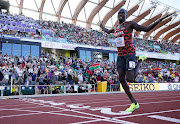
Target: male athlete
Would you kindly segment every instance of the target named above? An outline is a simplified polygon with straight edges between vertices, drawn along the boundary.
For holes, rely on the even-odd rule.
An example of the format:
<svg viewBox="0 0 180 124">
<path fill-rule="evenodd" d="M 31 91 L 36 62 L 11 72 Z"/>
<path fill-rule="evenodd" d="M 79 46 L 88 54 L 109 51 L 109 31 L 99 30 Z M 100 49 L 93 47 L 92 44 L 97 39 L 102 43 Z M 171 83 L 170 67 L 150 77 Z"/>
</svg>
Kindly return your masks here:
<svg viewBox="0 0 180 124">
<path fill-rule="evenodd" d="M 120 9 L 118 13 L 118 16 L 119 24 L 114 27 L 116 28 L 109 30 L 107 29 L 102 25 L 102 21 L 100 25 L 100 26 L 102 29 L 104 31 L 109 34 L 110 33 L 114 33 L 115 37 L 116 45 L 118 52 L 117 64 L 117 68 L 119 75 L 119 79 L 122 86 L 126 93 L 130 99 L 132 103 L 130 107 L 125 110 L 128 112 L 132 112 L 136 109 L 139 108 L 139 104 L 137 102 L 133 97 L 130 91 L 126 81 L 125 76 L 126 74 L 127 81 L 130 82 L 134 82 L 136 77 L 138 73 L 138 70 L 143 59 L 139 61 L 138 62 L 136 68 L 135 65 L 135 57 L 136 59 L 135 52 L 135 48 L 132 43 L 132 32 L 134 28 L 137 31 L 143 31 L 147 32 L 154 28 L 154 27 L 164 19 L 168 17 L 173 14 L 171 14 L 166 16 L 162 18 L 161 18 L 152 24 L 146 27 L 139 25 L 136 22 L 132 21 L 126 21 L 127 13 L 128 12 L 124 9 Z"/>
</svg>

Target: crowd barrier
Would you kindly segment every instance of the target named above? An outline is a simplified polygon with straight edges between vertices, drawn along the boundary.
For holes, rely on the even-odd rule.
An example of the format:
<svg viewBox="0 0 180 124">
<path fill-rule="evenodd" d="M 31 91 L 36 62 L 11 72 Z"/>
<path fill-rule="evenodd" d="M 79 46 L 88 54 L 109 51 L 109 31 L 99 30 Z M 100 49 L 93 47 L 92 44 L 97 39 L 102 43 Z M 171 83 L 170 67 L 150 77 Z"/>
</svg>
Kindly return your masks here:
<svg viewBox="0 0 180 124">
<path fill-rule="evenodd" d="M 30 86 L 22 85 L 3 86 L 0 86 L 0 91 L 1 97 L 6 96 L 23 95 L 27 95 L 54 94 L 78 93 L 105 92 L 124 92 L 123 88 L 122 88 L 121 84 L 107 84 L 107 81 L 103 81 L 103 82 L 98 83 L 97 88 L 95 85 L 91 84 L 92 85 L 87 84 L 69 85 L 28 85 Z M 131 83 L 129 84 L 128 84 L 130 91 L 144 91 L 142 92 L 151 91 L 167 91 L 180 90 L 180 83 Z"/>
<path fill-rule="evenodd" d="M 86 84 L 80 84 L 78 85 L 30 85 L 28 86 L 24 85 L 20 85 L 4 86 L 0 86 L 0 93 L 2 98 L 2 96 L 19 95 L 32 95 L 49 94 L 58 94 L 75 93 L 80 93 L 87 92 L 85 93 L 95 92 L 95 85 L 93 84 L 90 85 Z"/>
</svg>

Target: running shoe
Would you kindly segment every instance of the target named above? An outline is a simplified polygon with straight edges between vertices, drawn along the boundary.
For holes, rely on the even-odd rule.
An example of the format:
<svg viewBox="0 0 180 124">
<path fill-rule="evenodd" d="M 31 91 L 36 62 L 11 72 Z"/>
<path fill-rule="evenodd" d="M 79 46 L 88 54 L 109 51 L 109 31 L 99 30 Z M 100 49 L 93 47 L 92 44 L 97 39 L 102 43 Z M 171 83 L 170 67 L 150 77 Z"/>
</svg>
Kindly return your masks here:
<svg viewBox="0 0 180 124">
<path fill-rule="evenodd" d="M 138 103 L 135 105 L 135 103 L 132 103 L 130 107 L 126 109 L 126 112 L 132 112 L 136 109 L 140 107 Z"/>
</svg>

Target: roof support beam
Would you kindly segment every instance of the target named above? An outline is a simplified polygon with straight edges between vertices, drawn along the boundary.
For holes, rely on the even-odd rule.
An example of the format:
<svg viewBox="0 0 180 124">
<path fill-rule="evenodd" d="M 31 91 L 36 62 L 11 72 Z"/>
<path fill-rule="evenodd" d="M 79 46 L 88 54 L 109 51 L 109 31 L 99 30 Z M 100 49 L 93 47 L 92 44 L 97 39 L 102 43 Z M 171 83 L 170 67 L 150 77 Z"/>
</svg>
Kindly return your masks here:
<svg viewBox="0 0 180 124">
<path fill-rule="evenodd" d="M 161 17 L 162 15 L 162 13 L 159 14 L 155 16 L 149 20 L 145 22 L 141 25 L 146 26 L 147 26 L 151 24 Z M 136 31 L 135 34 L 136 38 L 138 35 L 139 37 L 140 31 Z"/>
<path fill-rule="evenodd" d="M 172 18 L 169 18 L 161 22 L 155 27 L 151 30 L 145 34 L 146 39 L 148 37 L 149 37 L 152 32 L 163 26 L 168 23 L 168 22 L 172 20 Z"/>
<path fill-rule="evenodd" d="M 39 11 L 39 20 L 42 20 L 42 16 L 44 5 L 46 0 L 42 0 L 41 5 Z"/>
<path fill-rule="evenodd" d="M 105 26 L 105 25 L 109 19 L 110 18 L 126 3 L 126 0 L 122 0 L 119 4 L 106 14 L 102 21 L 102 25 Z"/>
<path fill-rule="evenodd" d="M 170 30 L 175 27 L 179 25 L 180 25 L 180 21 L 177 22 L 169 26 L 167 26 L 167 27 L 162 29 L 157 33 L 156 34 L 154 37 L 155 40 L 157 40 L 161 35 L 169 30 Z"/>
<path fill-rule="evenodd" d="M 134 19 L 133 21 L 138 22 L 144 18 L 146 16 L 150 14 L 151 10 L 152 9 L 149 9 L 147 10 Z"/>
<path fill-rule="evenodd" d="M 176 29 L 172 31 L 167 34 L 166 35 L 166 36 L 162 39 L 167 40 L 174 35 L 180 32 L 180 28 L 179 28 L 177 29 Z"/>
<path fill-rule="evenodd" d="M 128 11 L 127 14 L 127 18 L 131 15 L 137 10 L 138 10 L 139 6 L 140 5 L 137 5 L 135 6 Z M 117 20 L 114 25 L 115 26 L 120 22 Z"/>
<path fill-rule="evenodd" d="M 180 39 L 180 34 L 179 34 L 175 36 L 172 40 L 173 44 L 174 43 L 179 39 Z"/>
<path fill-rule="evenodd" d="M 76 23 L 78 16 L 80 12 L 86 4 L 88 1 L 89 0 L 81 0 L 81 1 L 76 8 L 74 14 L 72 18 L 72 24 L 76 25 Z"/>
<path fill-rule="evenodd" d="M 22 12 L 24 0 L 21 0 L 20 3 L 19 10 L 19 14 L 22 14 Z"/>
<path fill-rule="evenodd" d="M 88 30 L 91 26 L 92 21 L 95 16 L 101 9 L 109 0 L 102 0 L 92 11 L 90 14 L 90 15 L 86 23 L 86 27 Z"/>
<path fill-rule="evenodd" d="M 58 10 L 56 15 L 58 18 L 57 22 L 60 22 L 61 15 L 64 7 L 66 3 L 68 0 L 61 0 L 60 4 L 59 5 Z"/>
</svg>

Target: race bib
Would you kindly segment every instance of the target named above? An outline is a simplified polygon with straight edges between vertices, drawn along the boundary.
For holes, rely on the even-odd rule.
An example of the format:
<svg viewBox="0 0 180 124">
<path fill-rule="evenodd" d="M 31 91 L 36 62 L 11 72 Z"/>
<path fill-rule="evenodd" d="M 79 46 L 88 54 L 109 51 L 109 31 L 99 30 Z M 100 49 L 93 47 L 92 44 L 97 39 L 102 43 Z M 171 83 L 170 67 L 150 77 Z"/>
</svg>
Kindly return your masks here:
<svg viewBox="0 0 180 124">
<path fill-rule="evenodd" d="M 119 37 L 115 39 L 116 43 L 116 47 L 121 47 L 125 46 L 124 37 Z"/>
<path fill-rule="evenodd" d="M 131 69 L 135 68 L 135 62 L 133 61 L 129 61 L 129 68 L 133 68 Z"/>
</svg>

